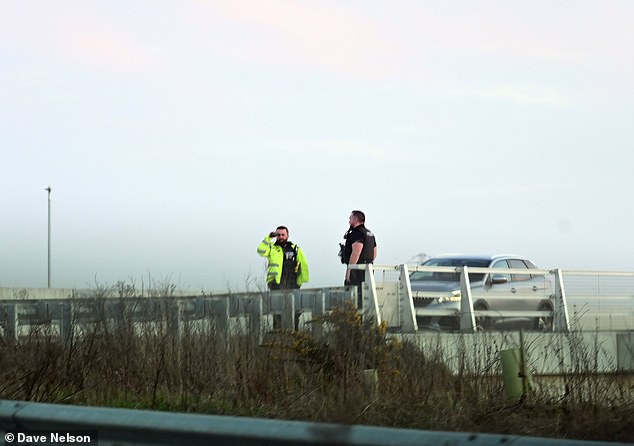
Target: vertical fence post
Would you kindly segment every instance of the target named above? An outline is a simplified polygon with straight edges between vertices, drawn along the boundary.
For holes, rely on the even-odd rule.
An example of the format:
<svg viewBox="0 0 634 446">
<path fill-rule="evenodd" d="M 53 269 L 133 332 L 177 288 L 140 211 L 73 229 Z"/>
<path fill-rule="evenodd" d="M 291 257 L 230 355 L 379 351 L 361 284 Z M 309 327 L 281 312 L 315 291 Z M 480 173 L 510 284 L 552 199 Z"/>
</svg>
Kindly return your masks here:
<svg viewBox="0 0 634 446">
<path fill-rule="evenodd" d="M 294 325 L 294 329 L 299 330 L 300 328 L 300 319 L 302 312 L 303 314 L 304 308 L 303 301 L 301 291 L 300 289 L 293 290 L 294 300 L 294 319 L 293 317 Z"/>
<path fill-rule="evenodd" d="M 205 308 L 206 316 L 210 317 L 211 321 L 212 329 L 214 336 L 218 339 L 225 340 L 224 344 L 224 348 L 228 349 L 230 335 L 229 330 L 230 320 L 229 303 L 227 298 L 211 298 L 206 303 Z"/>
<path fill-rule="evenodd" d="M 315 298 L 313 308 L 313 319 L 311 323 L 312 332 L 313 336 L 317 339 L 321 339 L 323 335 L 323 324 L 324 326 L 323 317 L 326 312 L 326 293 L 323 291 L 316 295 Z"/>
<path fill-rule="evenodd" d="M 461 268 L 461 274 L 460 278 L 461 284 L 461 294 L 460 317 L 460 332 L 474 332 L 476 328 L 475 317 L 473 311 L 473 302 L 471 293 L 470 282 L 468 271 L 468 265 Z"/>
<path fill-rule="evenodd" d="M 567 333 L 570 329 L 569 315 L 567 307 L 565 288 L 561 269 L 554 270 L 555 278 L 555 300 L 553 321 L 554 325 L 554 332 L 560 332 Z"/>
<path fill-rule="evenodd" d="M 196 297 L 195 298 L 195 319 L 204 319 L 205 313 L 205 297 L 203 296 L 198 296 Z"/>
<path fill-rule="evenodd" d="M 256 336 L 258 344 L 262 344 L 263 338 L 263 326 L 264 328 L 263 319 L 263 297 L 261 294 L 251 299 L 251 309 L 249 318 L 250 322 L 249 330 L 251 336 Z"/>
<path fill-rule="evenodd" d="M 520 330 L 519 334 L 520 346 L 520 376 L 522 380 L 523 401 L 528 401 L 530 398 L 530 393 L 532 390 L 532 380 L 529 368 L 528 363 L 525 340 L 524 339 L 524 331 Z"/>
<path fill-rule="evenodd" d="M 400 274 L 398 287 L 399 305 L 401 330 L 404 332 L 414 332 L 418 331 L 418 327 L 415 312 L 407 263 L 399 266 Z"/>
<path fill-rule="evenodd" d="M 59 304 L 59 327 L 62 344 L 66 346 L 70 342 L 72 334 L 72 304 L 69 302 L 63 302 Z"/>
<path fill-rule="evenodd" d="M 41 300 L 36 303 L 37 308 L 36 309 L 36 317 L 40 323 L 45 323 L 50 322 L 50 318 L 49 305 L 46 300 Z"/>
<path fill-rule="evenodd" d="M 180 307 L 179 303 L 162 297 L 159 299 L 161 303 L 162 311 L 166 321 L 167 332 L 169 333 L 172 339 L 177 339 L 179 335 L 180 315 Z"/>
<path fill-rule="evenodd" d="M 363 312 L 364 316 L 368 317 L 375 316 L 375 322 L 378 326 L 381 324 L 382 320 L 379 307 L 378 300 L 375 277 L 374 276 L 374 272 L 372 264 L 365 264 L 365 280 L 362 285 Z"/>
<path fill-rule="evenodd" d="M 293 292 L 286 292 L 281 295 L 282 308 L 281 315 L 281 329 L 289 329 L 293 330 L 295 327 L 295 296 Z"/>
<path fill-rule="evenodd" d="M 6 316 L 4 328 L 4 335 L 7 340 L 12 342 L 16 342 L 18 338 L 19 315 L 18 306 L 15 304 L 8 304 L 4 306 L 6 312 Z"/>
</svg>

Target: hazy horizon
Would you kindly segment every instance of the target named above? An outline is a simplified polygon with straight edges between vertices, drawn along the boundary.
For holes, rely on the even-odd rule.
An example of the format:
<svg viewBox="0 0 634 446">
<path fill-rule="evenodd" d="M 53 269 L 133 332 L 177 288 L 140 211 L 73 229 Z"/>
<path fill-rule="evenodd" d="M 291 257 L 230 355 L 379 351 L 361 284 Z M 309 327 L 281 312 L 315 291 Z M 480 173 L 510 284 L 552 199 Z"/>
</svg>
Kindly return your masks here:
<svg viewBox="0 0 634 446">
<path fill-rule="evenodd" d="M 243 288 L 247 277 L 263 278 L 265 261 L 255 253 L 265 233 L 279 225 L 289 226 L 291 239 L 307 253 L 312 287 L 341 285 L 344 272 L 336 253 L 352 209 L 363 209 L 378 242 L 378 264 L 402 264 L 418 253 L 523 254 L 543 268 L 634 270 L 634 260 L 624 249 L 633 244 L 631 196 L 634 131 L 634 3 L 625 1 L 591 2 L 435 2 L 287 1 L 232 1 L 44 2 L 10 0 L 0 3 L 0 130 L 4 168 L 1 178 L 0 287 L 46 287 L 47 271 L 47 186 L 52 187 L 52 286 L 70 288 L 152 277 L 171 280 L 193 290 L 218 291 Z"/>
</svg>

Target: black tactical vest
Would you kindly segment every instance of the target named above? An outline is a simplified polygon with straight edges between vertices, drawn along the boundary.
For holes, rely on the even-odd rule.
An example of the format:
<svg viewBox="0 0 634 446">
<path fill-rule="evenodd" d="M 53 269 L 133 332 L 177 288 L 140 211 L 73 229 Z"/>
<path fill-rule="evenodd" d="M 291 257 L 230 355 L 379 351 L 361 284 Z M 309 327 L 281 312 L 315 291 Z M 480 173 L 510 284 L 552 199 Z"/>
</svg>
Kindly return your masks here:
<svg viewBox="0 0 634 446">
<path fill-rule="evenodd" d="M 343 263 L 348 263 L 352 252 L 352 242 L 347 235 L 354 231 L 360 231 L 363 235 L 363 247 L 358 262 L 359 264 L 372 263 L 374 259 L 374 248 L 376 245 L 374 234 L 362 224 L 348 231 L 346 235 L 346 243 L 343 252 L 342 259 L 346 261 Z"/>
</svg>

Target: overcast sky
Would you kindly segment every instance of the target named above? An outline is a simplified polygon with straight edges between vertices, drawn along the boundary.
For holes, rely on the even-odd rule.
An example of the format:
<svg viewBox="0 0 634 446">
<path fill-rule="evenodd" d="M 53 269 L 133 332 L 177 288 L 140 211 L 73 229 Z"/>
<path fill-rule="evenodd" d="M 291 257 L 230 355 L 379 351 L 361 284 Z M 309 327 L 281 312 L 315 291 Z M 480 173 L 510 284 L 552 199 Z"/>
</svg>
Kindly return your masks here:
<svg viewBox="0 0 634 446">
<path fill-rule="evenodd" d="M 288 225 L 291 239 L 305 249 L 313 287 L 341 285 L 344 271 L 336 255 L 352 209 L 362 209 L 379 245 L 377 264 L 404 263 L 417 253 L 523 253 L 543 268 L 634 270 L 633 144 L 634 140 L 634 1 L 610 1 L 367 1 L 235 0 L 56 1 L 0 0 L 0 145 L 2 164 L 0 179 L 0 287 L 46 287 L 47 276 L 47 186 L 52 187 L 52 286 L 85 288 L 125 281 L 169 280 L 181 288 L 210 291 L 244 288 L 249 277 L 263 281 L 265 262 L 255 251 L 263 236 L 278 225 Z"/>
</svg>

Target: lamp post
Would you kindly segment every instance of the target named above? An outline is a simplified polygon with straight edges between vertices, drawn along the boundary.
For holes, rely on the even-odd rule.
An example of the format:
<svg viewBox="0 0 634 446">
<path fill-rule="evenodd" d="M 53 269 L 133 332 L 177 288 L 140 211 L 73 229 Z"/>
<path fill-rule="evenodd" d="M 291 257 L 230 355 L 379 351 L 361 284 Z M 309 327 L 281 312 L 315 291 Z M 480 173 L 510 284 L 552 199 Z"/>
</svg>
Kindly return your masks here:
<svg viewBox="0 0 634 446">
<path fill-rule="evenodd" d="M 51 190 L 52 190 L 50 186 L 45 189 L 48 193 L 48 252 L 47 273 L 47 288 L 51 288 Z"/>
</svg>

